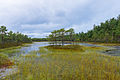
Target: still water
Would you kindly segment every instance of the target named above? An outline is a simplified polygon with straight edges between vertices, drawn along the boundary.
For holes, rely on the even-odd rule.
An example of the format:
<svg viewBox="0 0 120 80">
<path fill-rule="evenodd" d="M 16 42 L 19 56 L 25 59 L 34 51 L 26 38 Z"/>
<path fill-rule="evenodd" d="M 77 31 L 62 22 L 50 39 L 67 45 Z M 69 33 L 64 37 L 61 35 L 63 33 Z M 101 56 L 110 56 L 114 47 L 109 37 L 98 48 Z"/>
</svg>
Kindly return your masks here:
<svg viewBox="0 0 120 80">
<path fill-rule="evenodd" d="M 15 56 L 20 57 L 18 56 L 22 54 L 25 55 L 32 51 L 36 51 L 40 49 L 40 47 L 48 46 L 49 44 L 49 42 L 35 42 L 31 44 L 27 44 L 27 46 L 22 47 L 19 49 L 17 49 L 21 51 L 20 52 L 14 53 L 13 52 L 14 55 L 12 56 Z M 111 48 L 113 49 L 109 49 L 105 51 L 102 51 L 103 54 L 105 54 L 113 56 L 120 56 L 120 46 L 103 46 L 95 44 L 83 43 L 78 43 L 76 44 L 81 45 L 89 47 L 106 47 Z M 66 45 L 67 45 L 67 44 L 66 43 Z"/>
<path fill-rule="evenodd" d="M 13 57 L 17 57 L 18 60 L 19 58 L 19 57 L 21 54 L 24 55 L 28 54 L 32 51 L 36 51 L 40 49 L 40 47 L 48 46 L 49 44 L 49 42 L 35 42 L 31 44 L 26 44 L 26 46 L 24 46 L 19 49 L 16 50 L 19 50 L 19 52 L 13 53 L 12 52 L 12 56 L 8 56 L 11 58 Z M 100 53 L 105 54 L 113 56 L 120 56 L 120 46 L 106 46 L 111 48 L 107 49 L 109 50 L 103 51 Z M 17 69 L 16 67 L 14 68 L 10 69 L 12 68 L 8 68 L 0 69 L 0 79 L 8 75 L 10 75 L 14 73 L 16 73 Z M 81 45 L 89 47 L 107 47 L 105 46 L 98 45 L 94 44 L 82 43 L 78 43 L 76 44 Z"/>
</svg>

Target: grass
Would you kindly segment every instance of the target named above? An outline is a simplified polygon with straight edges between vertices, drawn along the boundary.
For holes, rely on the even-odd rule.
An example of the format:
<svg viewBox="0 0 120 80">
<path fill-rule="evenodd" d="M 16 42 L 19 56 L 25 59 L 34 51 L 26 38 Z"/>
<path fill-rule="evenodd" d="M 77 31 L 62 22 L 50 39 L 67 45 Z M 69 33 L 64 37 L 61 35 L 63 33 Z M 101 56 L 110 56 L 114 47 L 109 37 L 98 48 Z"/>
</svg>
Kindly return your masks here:
<svg viewBox="0 0 120 80">
<path fill-rule="evenodd" d="M 9 42 L 5 43 L 0 43 L 0 49 L 13 47 L 18 46 L 23 44 L 21 43 L 12 42 Z"/>
<path fill-rule="evenodd" d="M 30 45 L 25 45 L 29 43 L 27 43 L 25 44 L 22 45 L 22 46 L 12 47 L 1 49 L 0 50 L 0 68 L 3 67 L 7 67 L 14 64 L 11 60 L 10 62 L 10 59 L 7 57 L 10 56 L 11 56 L 15 54 L 20 52 L 20 50 L 19 49 L 23 46 L 25 46 L 25 47 Z"/>
<path fill-rule="evenodd" d="M 103 46 L 120 46 L 120 43 L 108 43 L 96 42 L 83 42 L 83 43 L 96 44 Z"/>
<path fill-rule="evenodd" d="M 19 47 L 14 47 L 2 49 L 0 49 L 0 53 L 10 56 L 14 56 L 13 55 L 20 52 L 19 48 L 21 48 L 21 46 L 17 46 Z"/>
<path fill-rule="evenodd" d="M 0 68 L 7 67 L 13 65 L 14 65 L 14 63 L 10 61 L 7 55 L 0 53 Z"/>
<path fill-rule="evenodd" d="M 52 46 L 46 46 L 45 48 L 49 49 L 58 50 L 66 50 L 79 51 L 84 51 L 83 46 L 77 45 L 67 45 L 63 46 L 59 45 L 55 46 L 51 45 Z"/>
<path fill-rule="evenodd" d="M 99 45 L 108 46 L 120 46 L 120 43 L 102 43 Z"/>
<path fill-rule="evenodd" d="M 17 49 L 20 49 L 22 47 L 27 47 L 31 45 L 27 45 L 32 43 L 25 43 L 20 46 L 9 47 L 9 48 L 0 49 L 0 54 L 2 52 L 3 54 L 3 52 L 7 54 L 16 53 L 16 52 L 20 52 L 21 51 Z"/>
<path fill-rule="evenodd" d="M 0 43 L 0 49 L 2 49 L 14 47 L 21 46 L 25 46 L 25 44 L 31 44 L 33 42 L 27 43 L 22 43 L 12 42 L 8 42 L 6 43 L 2 43 L 4 44 Z"/>
<path fill-rule="evenodd" d="M 13 56 L 14 54 L 22 52 L 20 50 L 21 47 L 26 47 L 31 46 L 29 44 L 31 43 L 25 43 L 20 46 L 12 47 L 1 49 L 0 48 L 0 53 L 1 53 L 5 54 L 9 56 Z M 23 51 L 22 53 L 24 53 Z"/>
<path fill-rule="evenodd" d="M 19 73 L 12 75 L 7 77 L 8 80 L 10 79 L 11 80 L 119 80 L 120 78 L 120 57 L 115 56 L 111 56 L 100 54 L 94 51 L 101 50 L 102 48 L 78 46 L 72 46 L 68 45 L 70 46 L 64 46 L 64 48 L 63 48 L 60 46 L 54 47 L 56 46 L 49 46 L 40 48 L 40 50 L 31 52 L 29 55 L 24 56 L 20 57 L 22 58 L 17 66 L 18 66 L 19 72 Z M 44 53 L 40 55 L 42 56 L 38 56 L 35 54 L 39 52 L 39 53 Z"/>
</svg>

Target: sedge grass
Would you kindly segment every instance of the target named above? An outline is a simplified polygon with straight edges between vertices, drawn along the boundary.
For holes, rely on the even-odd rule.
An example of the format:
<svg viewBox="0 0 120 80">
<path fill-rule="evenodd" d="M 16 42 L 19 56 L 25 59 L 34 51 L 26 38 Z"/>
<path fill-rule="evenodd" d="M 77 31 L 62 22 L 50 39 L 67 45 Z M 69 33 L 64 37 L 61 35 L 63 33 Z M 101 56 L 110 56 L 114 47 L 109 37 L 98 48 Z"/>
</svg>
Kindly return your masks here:
<svg viewBox="0 0 120 80">
<path fill-rule="evenodd" d="M 10 58 L 9 60 L 8 55 L 1 53 L 0 54 L 0 68 L 7 67 L 13 65 L 14 65 L 14 63 L 10 61 Z"/>
<path fill-rule="evenodd" d="M 33 53 L 34 55 L 31 55 L 22 57 L 23 59 L 19 62 L 18 67 L 18 68 L 20 72 L 16 74 L 12 75 L 8 77 L 7 78 L 7 79 L 16 80 L 119 80 L 120 78 L 120 57 L 116 56 L 111 56 L 107 55 L 99 54 L 96 52 L 86 52 L 82 50 L 83 51 L 74 50 L 73 48 L 73 51 L 70 51 L 70 49 L 57 49 L 49 47 L 50 48 L 46 47 L 44 48 L 46 49 L 42 48 L 43 49 L 38 52 L 42 51 L 43 52 L 45 51 L 43 50 L 49 49 L 44 53 L 48 53 L 46 55 L 42 54 L 41 56 L 35 56 L 34 52 Z M 85 50 L 90 49 L 88 48 L 82 48 Z M 92 49 L 94 50 L 93 47 Z"/>
</svg>

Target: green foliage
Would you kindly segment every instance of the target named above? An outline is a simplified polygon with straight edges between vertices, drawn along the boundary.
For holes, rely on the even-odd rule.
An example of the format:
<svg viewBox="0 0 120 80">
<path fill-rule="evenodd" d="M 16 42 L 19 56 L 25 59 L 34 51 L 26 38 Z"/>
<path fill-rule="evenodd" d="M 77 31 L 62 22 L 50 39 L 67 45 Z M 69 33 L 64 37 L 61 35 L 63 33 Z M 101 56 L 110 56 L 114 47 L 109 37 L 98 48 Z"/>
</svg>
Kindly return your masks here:
<svg viewBox="0 0 120 80">
<path fill-rule="evenodd" d="M 76 41 L 80 41 L 95 42 L 104 42 L 115 43 L 113 42 L 118 43 L 120 42 L 120 15 L 117 19 L 113 18 L 109 20 L 108 20 L 104 23 L 99 24 L 101 25 L 96 26 L 95 24 L 93 30 L 88 31 L 87 33 L 82 33 L 84 32 L 80 33 L 77 33 L 75 37 Z"/>
<path fill-rule="evenodd" d="M 35 42 L 44 41 L 48 41 L 48 39 L 46 38 L 32 38 L 32 41 L 37 41 Z"/>
<path fill-rule="evenodd" d="M 114 19 L 116 18 L 113 18 L 104 22 L 105 23 L 99 23 L 101 24 L 96 26 L 95 24 L 93 30 L 91 30 L 86 33 L 83 32 L 75 34 L 74 29 L 72 29 L 72 28 L 68 30 L 64 30 L 64 28 L 59 30 L 55 30 L 52 32 L 51 33 L 48 37 L 49 41 L 51 41 L 54 43 L 52 44 L 57 44 L 57 41 L 61 41 L 62 44 L 64 44 L 64 41 L 82 41 L 86 42 L 84 41 L 89 42 L 98 42 L 113 43 L 120 43 L 120 16 L 117 17 L 119 18 Z"/>
<path fill-rule="evenodd" d="M 73 28 L 69 29 L 70 30 L 65 30 L 63 27 L 62 29 L 56 30 L 55 30 L 52 32 L 51 33 L 47 38 L 48 38 L 48 40 L 53 42 L 53 44 L 57 45 L 57 41 L 61 41 L 61 43 L 59 45 L 61 44 L 64 45 L 64 41 L 74 41 L 74 35 L 75 33 Z"/>
<path fill-rule="evenodd" d="M 13 33 L 12 31 L 7 32 L 7 30 L 5 26 L 1 26 L 0 29 L 0 48 L 4 48 L 13 46 L 17 46 L 21 44 L 22 43 L 27 43 L 32 41 L 31 38 L 30 38 L 26 35 L 22 34 L 18 32 L 17 33 Z"/>
</svg>

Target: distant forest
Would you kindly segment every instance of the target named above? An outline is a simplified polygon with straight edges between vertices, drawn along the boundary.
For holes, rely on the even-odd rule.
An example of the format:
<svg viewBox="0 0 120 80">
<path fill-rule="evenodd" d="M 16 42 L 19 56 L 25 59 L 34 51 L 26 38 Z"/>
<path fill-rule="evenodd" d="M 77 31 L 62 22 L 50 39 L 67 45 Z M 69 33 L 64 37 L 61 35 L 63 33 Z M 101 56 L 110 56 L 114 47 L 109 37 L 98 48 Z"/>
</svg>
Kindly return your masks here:
<svg viewBox="0 0 120 80">
<path fill-rule="evenodd" d="M 0 48 L 4 48 L 8 47 L 15 46 L 19 45 L 23 43 L 27 43 L 32 42 L 31 38 L 30 38 L 26 35 L 19 33 L 20 32 L 14 33 L 13 31 L 9 31 L 9 33 L 7 29 L 5 26 L 1 26 L 0 29 Z"/>
<path fill-rule="evenodd" d="M 75 39 L 76 41 L 80 41 L 95 42 L 102 42 L 115 43 L 119 43 L 120 41 L 120 16 L 118 16 L 117 19 L 113 18 L 104 22 L 105 23 L 99 23 L 101 24 L 96 26 L 95 24 L 93 30 L 91 30 L 86 33 L 83 32 L 75 34 Z"/>
<path fill-rule="evenodd" d="M 46 40 L 55 42 L 58 41 L 63 41 L 61 42 L 66 41 L 74 41 L 89 42 L 97 42 L 112 43 L 120 43 L 120 16 L 116 17 L 118 18 L 113 18 L 104 22 L 105 23 L 100 23 L 100 25 L 94 25 L 94 28 L 93 29 L 88 31 L 87 33 L 82 32 L 76 33 L 75 34 L 74 29 L 65 30 L 64 28 L 59 30 L 56 30 L 52 31 L 50 35 L 45 39 L 46 38 L 41 38 L 40 41 L 48 41 Z M 39 40 L 40 39 L 36 40 L 39 41 Z"/>
<path fill-rule="evenodd" d="M 44 41 L 48 41 L 48 39 L 46 38 L 32 38 L 32 41 L 37 41 L 35 42 Z"/>
</svg>

